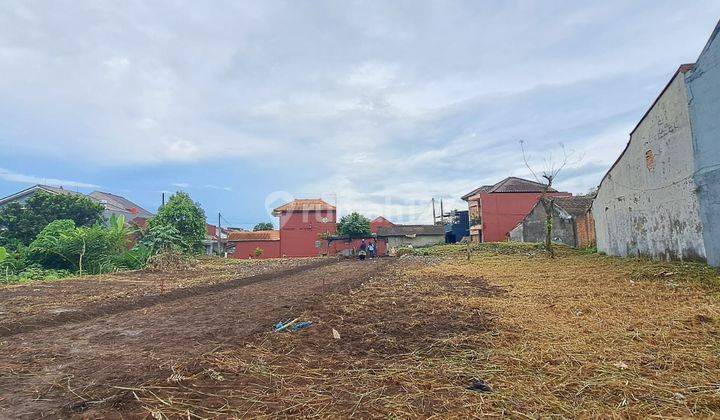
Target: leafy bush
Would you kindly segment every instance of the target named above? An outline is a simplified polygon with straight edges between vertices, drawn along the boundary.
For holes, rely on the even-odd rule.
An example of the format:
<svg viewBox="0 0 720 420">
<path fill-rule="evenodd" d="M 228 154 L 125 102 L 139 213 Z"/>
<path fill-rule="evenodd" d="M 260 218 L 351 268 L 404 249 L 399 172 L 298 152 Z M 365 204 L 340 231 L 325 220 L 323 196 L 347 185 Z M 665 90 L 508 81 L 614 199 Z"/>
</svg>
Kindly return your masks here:
<svg viewBox="0 0 720 420">
<path fill-rule="evenodd" d="M 139 243 L 149 249 L 151 256 L 161 252 L 175 251 L 180 252 L 188 249 L 189 247 L 184 241 L 178 229 L 172 225 L 154 224 L 147 231 L 141 239 Z"/>
<path fill-rule="evenodd" d="M 198 203 L 193 202 L 189 195 L 183 192 L 178 192 L 169 198 L 169 202 L 160 207 L 157 215 L 148 222 L 150 229 L 160 226 L 171 226 L 175 228 L 181 240 L 176 243 L 185 251 L 190 252 L 197 252 L 202 250 L 202 242 L 205 238 L 206 234 L 206 219 L 204 211 Z"/>
<path fill-rule="evenodd" d="M 119 255 L 111 257 L 112 266 L 116 269 L 136 270 L 144 268 L 153 255 L 152 250 L 148 247 L 139 243 L 138 245 L 131 249 Z"/>
<path fill-rule="evenodd" d="M 76 271 L 81 275 L 85 272 L 93 274 L 117 270 L 112 264 L 113 258 L 125 252 L 127 247 L 127 230 L 125 226 L 123 217 L 112 216 L 107 227 L 97 224 L 91 227 L 76 227 L 73 220 L 57 220 L 52 222 L 41 231 L 29 247 L 31 258 L 46 268 Z"/>
<path fill-rule="evenodd" d="M 257 247 L 254 251 L 254 256 L 257 258 L 261 257 L 261 256 L 263 253 L 263 249 L 259 247 Z"/>
</svg>

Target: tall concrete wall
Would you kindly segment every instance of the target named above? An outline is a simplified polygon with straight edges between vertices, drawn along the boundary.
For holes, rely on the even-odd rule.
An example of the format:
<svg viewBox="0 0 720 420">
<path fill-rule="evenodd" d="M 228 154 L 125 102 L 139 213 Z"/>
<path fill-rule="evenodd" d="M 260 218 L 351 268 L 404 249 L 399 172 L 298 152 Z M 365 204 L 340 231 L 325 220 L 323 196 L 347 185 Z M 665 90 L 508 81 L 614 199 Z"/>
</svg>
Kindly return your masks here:
<svg viewBox="0 0 720 420">
<path fill-rule="evenodd" d="M 688 107 L 688 96 L 683 73 L 679 71 L 631 135 L 628 147 L 601 183 L 597 197 L 593 205 L 598 249 L 609 254 L 622 256 L 641 254 L 657 258 L 704 259 L 706 255 L 698 200 L 693 179 L 695 169 L 691 130 Z"/>
<path fill-rule="evenodd" d="M 524 242 L 541 243 L 545 241 L 546 229 L 546 213 L 543 205 L 536 205 L 520 224 L 510 232 L 510 240 L 515 241 Z M 572 246 L 577 246 L 576 240 L 575 223 L 571 215 L 556 207 L 554 207 L 552 222 L 552 241 L 555 243 L 560 243 Z"/>
<path fill-rule="evenodd" d="M 703 233 L 708 264 L 720 267 L 720 45 L 719 24 L 699 58 L 692 72 L 688 73 L 687 80 L 695 155 L 694 177 L 697 187 L 700 206 L 700 213 L 703 224 Z"/>
</svg>

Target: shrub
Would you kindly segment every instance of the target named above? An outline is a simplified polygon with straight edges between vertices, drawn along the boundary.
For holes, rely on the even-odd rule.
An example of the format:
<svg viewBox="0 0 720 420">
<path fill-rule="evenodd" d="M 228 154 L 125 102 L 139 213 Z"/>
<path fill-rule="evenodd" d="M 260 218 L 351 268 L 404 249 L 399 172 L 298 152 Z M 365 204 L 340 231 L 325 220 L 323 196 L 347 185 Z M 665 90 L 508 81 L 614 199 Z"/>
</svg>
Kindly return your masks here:
<svg viewBox="0 0 720 420">
<path fill-rule="evenodd" d="M 45 227 L 31 244 L 29 248 L 31 258 L 46 268 L 76 271 L 81 275 L 85 272 L 90 273 L 99 273 L 117 270 L 112 263 L 114 257 L 126 252 L 127 234 L 123 217 L 112 216 L 107 227 L 97 224 L 91 227 L 76 227 L 73 220 L 57 220 L 52 222 Z"/>
<path fill-rule="evenodd" d="M 259 247 L 257 247 L 254 251 L 254 256 L 257 258 L 261 257 L 261 256 L 263 253 L 263 249 Z"/>
<path fill-rule="evenodd" d="M 179 252 L 188 249 L 188 245 L 184 242 L 178 229 L 171 225 L 155 224 L 149 228 L 140 241 L 140 244 L 146 247 L 150 250 L 150 254 L 153 255 L 162 252 L 175 251 Z"/>
</svg>

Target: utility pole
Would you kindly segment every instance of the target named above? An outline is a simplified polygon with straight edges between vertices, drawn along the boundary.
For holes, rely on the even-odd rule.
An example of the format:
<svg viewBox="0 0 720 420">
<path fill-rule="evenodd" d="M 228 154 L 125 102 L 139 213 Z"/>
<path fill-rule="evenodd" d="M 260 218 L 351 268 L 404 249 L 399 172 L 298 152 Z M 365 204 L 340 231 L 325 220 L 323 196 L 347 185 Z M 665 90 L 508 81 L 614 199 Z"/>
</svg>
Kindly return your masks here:
<svg viewBox="0 0 720 420">
<path fill-rule="evenodd" d="M 443 202 L 441 197 L 440 199 L 440 213 L 441 225 L 445 226 L 444 225 L 444 217 Z"/>
<path fill-rule="evenodd" d="M 218 250 L 219 253 L 222 257 L 223 252 L 222 247 L 222 241 L 221 235 L 222 237 L 221 224 L 221 214 L 222 213 L 218 212 L 218 223 L 217 230 Z"/>
<path fill-rule="evenodd" d="M 166 193 L 162 192 L 162 204 L 164 207 L 165 203 L 165 194 Z"/>
<path fill-rule="evenodd" d="M 435 204 L 435 200 L 433 196 L 432 200 L 433 218 L 433 225 L 437 224 L 436 223 L 436 219 Z"/>
</svg>

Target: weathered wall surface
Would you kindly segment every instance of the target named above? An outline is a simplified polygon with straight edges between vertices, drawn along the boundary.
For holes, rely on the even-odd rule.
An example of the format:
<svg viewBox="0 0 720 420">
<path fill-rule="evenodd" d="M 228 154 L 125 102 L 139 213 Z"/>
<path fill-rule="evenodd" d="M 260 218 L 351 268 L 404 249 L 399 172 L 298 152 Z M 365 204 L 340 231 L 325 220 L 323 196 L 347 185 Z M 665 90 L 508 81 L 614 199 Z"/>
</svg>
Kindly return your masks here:
<svg viewBox="0 0 720 420">
<path fill-rule="evenodd" d="M 584 248 L 591 247 L 596 245 L 595 232 L 595 226 L 592 214 L 589 210 L 584 216 L 578 217 L 575 218 L 575 224 L 577 240 L 577 247 Z"/>
<path fill-rule="evenodd" d="M 686 89 L 684 75 L 678 73 L 631 135 L 627 149 L 603 180 L 592 208 L 595 223 L 598 249 L 611 255 L 629 255 L 640 254 L 658 258 L 705 258 L 702 226 L 699 213 L 699 205 L 692 176 L 694 171 L 694 159 Z"/>
<path fill-rule="evenodd" d="M 694 179 L 697 186 L 705 247 L 708 264 L 720 267 L 720 36 L 718 36 L 719 25 L 698 60 L 692 72 L 687 75 L 687 80 L 695 153 Z"/>
<path fill-rule="evenodd" d="M 536 205 L 524 220 L 514 229 L 510 233 L 510 240 L 522 242 L 532 242 L 541 243 L 545 241 L 545 234 L 546 213 L 543 205 Z M 571 246 L 576 246 L 574 221 L 570 215 L 556 208 L 553 213 L 552 237 L 553 243 L 562 243 Z"/>
<path fill-rule="evenodd" d="M 404 246 L 412 245 L 414 247 L 418 247 L 427 246 L 444 243 L 444 235 L 418 235 L 418 236 L 411 238 L 403 236 L 395 236 L 387 238 L 387 245 L 389 249 L 398 248 Z"/>
</svg>

